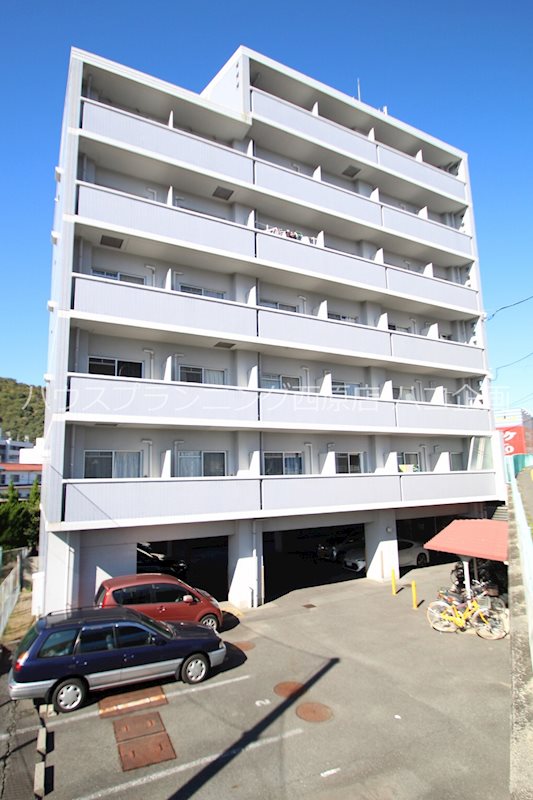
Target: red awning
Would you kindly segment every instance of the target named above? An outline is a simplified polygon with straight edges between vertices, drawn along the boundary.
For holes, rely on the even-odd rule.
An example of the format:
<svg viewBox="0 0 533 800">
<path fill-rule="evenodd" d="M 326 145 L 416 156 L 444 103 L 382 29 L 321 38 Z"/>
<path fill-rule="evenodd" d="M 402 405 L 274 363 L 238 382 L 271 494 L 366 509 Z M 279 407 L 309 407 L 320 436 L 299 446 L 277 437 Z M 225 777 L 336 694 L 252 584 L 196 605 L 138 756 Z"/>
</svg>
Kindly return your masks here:
<svg viewBox="0 0 533 800">
<path fill-rule="evenodd" d="M 428 549 L 460 555 L 499 561 L 508 561 L 508 523 L 504 521 L 485 519 L 468 519 L 464 520 L 455 520 L 423 545 Z"/>
</svg>

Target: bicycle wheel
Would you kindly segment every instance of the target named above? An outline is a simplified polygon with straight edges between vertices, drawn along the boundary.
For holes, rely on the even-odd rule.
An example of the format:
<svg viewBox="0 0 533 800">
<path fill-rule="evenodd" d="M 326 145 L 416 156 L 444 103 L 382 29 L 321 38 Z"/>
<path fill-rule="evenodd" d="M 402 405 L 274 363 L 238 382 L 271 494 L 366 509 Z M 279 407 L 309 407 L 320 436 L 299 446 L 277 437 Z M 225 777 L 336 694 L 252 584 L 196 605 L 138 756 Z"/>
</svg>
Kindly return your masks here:
<svg viewBox="0 0 533 800">
<path fill-rule="evenodd" d="M 426 614 L 428 620 L 432 628 L 440 632 L 456 632 L 456 626 L 454 622 L 448 618 L 452 613 L 451 607 L 446 603 L 442 601 L 434 601 L 429 604 Z"/>
<path fill-rule="evenodd" d="M 506 612 L 507 608 L 504 601 L 499 597 L 490 597 L 490 606 L 491 610 L 502 613 Z"/>
<path fill-rule="evenodd" d="M 482 638 L 492 640 L 503 639 L 507 634 L 506 625 L 502 615 L 495 611 L 489 609 L 487 610 L 478 610 L 473 616 L 471 622 L 475 629 L 477 634 Z"/>
</svg>

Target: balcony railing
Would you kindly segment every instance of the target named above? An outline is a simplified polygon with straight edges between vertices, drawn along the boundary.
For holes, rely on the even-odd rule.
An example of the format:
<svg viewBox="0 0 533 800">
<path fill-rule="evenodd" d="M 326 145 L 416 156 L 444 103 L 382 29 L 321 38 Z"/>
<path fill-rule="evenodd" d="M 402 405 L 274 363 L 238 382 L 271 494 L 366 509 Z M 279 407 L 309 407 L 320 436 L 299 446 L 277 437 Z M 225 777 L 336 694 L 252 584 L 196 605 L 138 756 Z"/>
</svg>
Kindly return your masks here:
<svg viewBox="0 0 533 800">
<path fill-rule="evenodd" d="M 215 519 L 250 518 L 291 513 L 335 512 L 415 505 L 435 505 L 457 501 L 476 502 L 496 498 L 496 483 L 494 471 L 466 472 L 346 475 L 324 476 L 314 475 L 241 478 L 108 479 L 64 480 L 64 507 L 63 522 L 81 527 L 115 527 L 150 524 L 150 521 L 207 521 Z"/>
<path fill-rule="evenodd" d="M 359 133 L 267 93 L 254 89 L 252 93 L 252 109 L 254 116 L 292 132 L 299 137 L 305 137 L 317 142 L 320 146 L 342 151 L 352 160 L 360 160 L 396 173 L 401 176 L 424 184 L 432 190 L 448 194 L 461 201 L 466 201 L 465 183 L 457 177 L 440 169 L 380 143 L 368 139 Z"/>
</svg>

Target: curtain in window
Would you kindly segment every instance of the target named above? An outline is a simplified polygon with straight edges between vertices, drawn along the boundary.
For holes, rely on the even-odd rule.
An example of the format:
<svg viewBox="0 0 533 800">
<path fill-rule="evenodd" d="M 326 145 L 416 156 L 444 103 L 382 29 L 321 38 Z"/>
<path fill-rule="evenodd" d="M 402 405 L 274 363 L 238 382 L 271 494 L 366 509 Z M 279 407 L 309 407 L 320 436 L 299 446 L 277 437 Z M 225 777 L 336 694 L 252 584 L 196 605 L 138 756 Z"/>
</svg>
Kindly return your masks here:
<svg viewBox="0 0 533 800">
<path fill-rule="evenodd" d="M 114 454 L 114 472 L 113 477 L 118 478 L 135 478 L 140 477 L 141 453 L 137 452 L 120 451 Z"/>
<path fill-rule="evenodd" d="M 178 451 L 177 456 L 177 477 L 199 477 L 202 473 L 202 466 L 201 451 Z"/>
<path fill-rule="evenodd" d="M 291 475 L 302 474 L 302 455 L 299 453 L 286 453 L 284 459 L 284 474 Z"/>
<path fill-rule="evenodd" d="M 204 382 L 210 384 L 224 385 L 224 370 L 208 369 L 204 369 Z"/>
</svg>

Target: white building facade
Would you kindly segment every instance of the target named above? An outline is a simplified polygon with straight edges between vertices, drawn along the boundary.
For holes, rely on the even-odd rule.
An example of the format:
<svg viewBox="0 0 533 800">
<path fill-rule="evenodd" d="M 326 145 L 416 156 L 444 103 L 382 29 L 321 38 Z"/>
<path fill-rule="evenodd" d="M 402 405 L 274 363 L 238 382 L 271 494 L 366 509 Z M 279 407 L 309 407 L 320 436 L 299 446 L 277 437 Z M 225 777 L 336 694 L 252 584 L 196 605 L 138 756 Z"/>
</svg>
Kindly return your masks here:
<svg viewBox="0 0 533 800">
<path fill-rule="evenodd" d="M 268 576 L 263 557 L 264 536 L 274 536 L 278 548 L 293 530 L 364 524 L 368 578 L 385 581 L 398 566 L 397 520 L 444 515 L 483 516 L 484 503 L 504 500 L 504 483 L 491 418 L 479 277 L 466 154 L 339 92 L 245 48 L 239 49 L 200 95 L 82 51 L 72 51 L 62 134 L 54 223 L 42 533 L 43 610 L 90 603 L 102 577 L 136 571 L 136 542 L 179 542 L 219 536 L 227 549 L 227 597 L 243 609 L 263 602 Z"/>
</svg>

